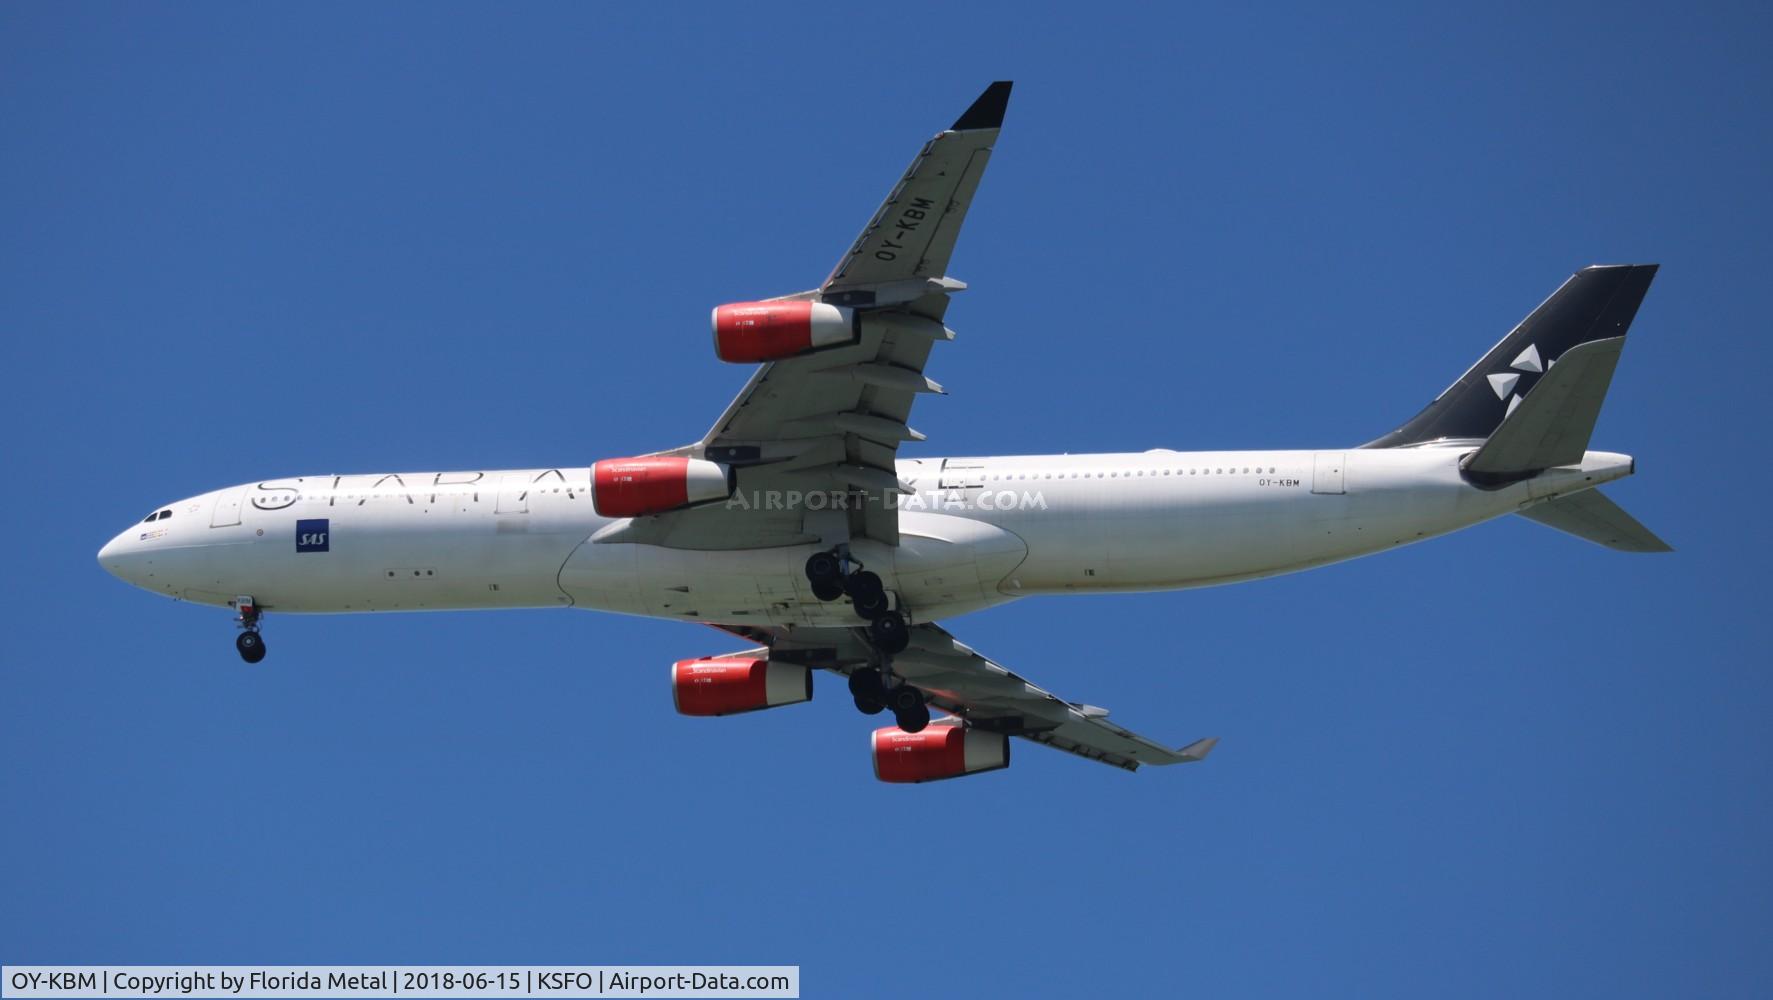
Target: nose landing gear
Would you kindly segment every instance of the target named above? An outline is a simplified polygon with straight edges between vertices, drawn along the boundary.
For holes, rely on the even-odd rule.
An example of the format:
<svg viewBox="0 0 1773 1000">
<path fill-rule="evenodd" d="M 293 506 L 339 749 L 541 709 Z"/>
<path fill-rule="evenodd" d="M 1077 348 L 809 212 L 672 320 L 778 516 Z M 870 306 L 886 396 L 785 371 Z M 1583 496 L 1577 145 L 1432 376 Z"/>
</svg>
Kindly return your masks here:
<svg viewBox="0 0 1773 1000">
<path fill-rule="evenodd" d="M 238 613 L 235 620 L 241 631 L 236 640 L 236 649 L 243 660 L 248 663 L 255 664 L 261 661 L 266 655 L 266 646 L 259 632 L 260 610 L 251 596 L 242 595 L 236 598 L 234 603 Z"/>
</svg>

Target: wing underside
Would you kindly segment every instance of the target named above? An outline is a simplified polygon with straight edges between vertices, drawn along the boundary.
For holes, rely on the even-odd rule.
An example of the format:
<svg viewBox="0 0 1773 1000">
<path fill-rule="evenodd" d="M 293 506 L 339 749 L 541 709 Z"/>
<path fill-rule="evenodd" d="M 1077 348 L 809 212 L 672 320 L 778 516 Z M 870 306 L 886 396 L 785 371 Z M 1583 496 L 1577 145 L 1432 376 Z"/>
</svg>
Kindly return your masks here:
<svg viewBox="0 0 1773 1000">
<path fill-rule="evenodd" d="M 1065 701 L 961 643 L 936 624 L 913 626 L 910 647 L 891 658 L 892 671 L 923 691 L 929 703 L 981 729 L 1009 734 L 1130 771 L 1144 764 L 1163 765 L 1203 760 L 1218 742 L 1212 737 L 1173 749 L 1109 721 L 1106 709 Z M 845 674 L 878 664 L 878 658 L 856 629 L 789 629 L 722 625 L 723 630 L 766 645 L 772 657 Z"/>
</svg>

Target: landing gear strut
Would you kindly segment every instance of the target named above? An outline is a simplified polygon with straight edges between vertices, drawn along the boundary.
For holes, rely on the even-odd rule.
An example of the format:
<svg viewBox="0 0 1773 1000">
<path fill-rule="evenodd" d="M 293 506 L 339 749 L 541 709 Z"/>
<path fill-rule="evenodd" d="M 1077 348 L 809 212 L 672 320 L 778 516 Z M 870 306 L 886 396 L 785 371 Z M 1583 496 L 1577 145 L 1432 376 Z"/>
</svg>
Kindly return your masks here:
<svg viewBox="0 0 1773 1000">
<path fill-rule="evenodd" d="M 930 713 L 924 695 L 920 690 L 901 679 L 889 687 L 886 676 L 877 668 L 861 668 L 850 674 L 849 685 L 857 707 L 865 714 L 874 715 L 890 707 L 900 729 L 910 733 L 921 732 L 930 722 Z"/>
<path fill-rule="evenodd" d="M 248 663 L 255 664 L 261 661 L 266 655 L 266 646 L 259 632 L 259 624 L 261 613 L 253 598 L 249 596 L 236 597 L 235 606 L 238 612 L 235 620 L 241 630 L 236 640 L 236 649 L 243 660 Z"/>
</svg>

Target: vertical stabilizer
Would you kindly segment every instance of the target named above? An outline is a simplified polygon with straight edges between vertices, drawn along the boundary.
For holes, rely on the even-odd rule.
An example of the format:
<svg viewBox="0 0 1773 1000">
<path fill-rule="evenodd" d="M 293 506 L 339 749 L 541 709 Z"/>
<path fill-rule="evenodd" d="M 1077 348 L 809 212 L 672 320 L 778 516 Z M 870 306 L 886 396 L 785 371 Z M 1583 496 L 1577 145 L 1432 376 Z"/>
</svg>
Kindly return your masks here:
<svg viewBox="0 0 1773 1000">
<path fill-rule="evenodd" d="M 1581 345 L 1624 337 L 1657 271 L 1657 265 L 1594 265 L 1577 272 L 1441 395 L 1400 428 L 1362 447 L 1373 448 L 1398 447 L 1445 439 L 1488 439 L 1568 351 Z"/>
</svg>

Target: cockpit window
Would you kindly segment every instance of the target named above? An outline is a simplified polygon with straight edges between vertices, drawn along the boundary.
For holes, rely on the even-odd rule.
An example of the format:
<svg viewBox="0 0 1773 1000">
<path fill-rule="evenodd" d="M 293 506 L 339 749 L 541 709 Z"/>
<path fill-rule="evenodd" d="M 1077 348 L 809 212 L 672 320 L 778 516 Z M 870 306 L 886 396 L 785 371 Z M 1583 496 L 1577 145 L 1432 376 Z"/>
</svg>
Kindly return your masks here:
<svg viewBox="0 0 1773 1000">
<path fill-rule="evenodd" d="M 158 520 L 164 520 L 172 516 L 172 511 L 169 509 L 164 509 L 150 514 L 143 519 L 142 523 L 152 523 Z"/>
<path fill-rule="evenodd" d="M 164 520 L 170 518 L 173 512 L 169 509 L 158 512 L 157 517 L 158 520 Z"/>
</svg>

